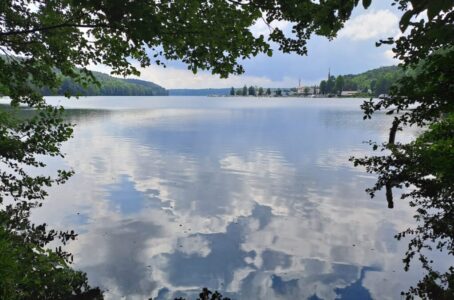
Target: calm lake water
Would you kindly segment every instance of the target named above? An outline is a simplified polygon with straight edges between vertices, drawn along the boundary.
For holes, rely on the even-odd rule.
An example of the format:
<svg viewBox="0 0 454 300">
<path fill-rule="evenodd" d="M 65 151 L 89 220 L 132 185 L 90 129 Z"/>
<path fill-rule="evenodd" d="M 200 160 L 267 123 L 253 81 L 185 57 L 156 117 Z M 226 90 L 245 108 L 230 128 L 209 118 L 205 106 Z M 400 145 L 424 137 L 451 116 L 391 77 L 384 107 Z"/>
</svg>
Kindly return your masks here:
<svg viewBox="0 0 454 300">
<path fill-rule="evenodd" d="M 92 97 L 69 101 L 56 97 L 49 102 L 62 104 L 69 108 L 69 118 L 76 126 L 73 139 L 64 145 L 65 159 L 48 160 L 52 169 L 71 168 L 77 173 L 67 184 L 53 189 L 44 207 L 34 214 L 35 221 L 45 221 L 55 228 L 74 229 L 81 235 L 68 248 L 74 255 L 75 267 L 87 271 L 90 282 L 106 290 L 106 299 L 168 299 L 179 296 L 193 296 L 203 287 L 217 290 L 234 299 L 400 299 L 400 293 L 421 276 L 416 268 L 404 273 L 401 260 L 407 243 L 394 240 L 393 235 L 413 223 L 412 214 L 406 203 L 397 201 L 395 209 L 389 211 L 383 193 L 371 201 L 364 190 L 375 182 L 373 177 L 354 167 L 348 160 L 349 156 L 369 154 L 369 147 L 362 142 L 370 139 L 385 141 L 391 123 L 384 115 L 377 115 L 373 120 L 362 121 L 361 99 L 269 99 L 181 97 Z"/>
</svg>

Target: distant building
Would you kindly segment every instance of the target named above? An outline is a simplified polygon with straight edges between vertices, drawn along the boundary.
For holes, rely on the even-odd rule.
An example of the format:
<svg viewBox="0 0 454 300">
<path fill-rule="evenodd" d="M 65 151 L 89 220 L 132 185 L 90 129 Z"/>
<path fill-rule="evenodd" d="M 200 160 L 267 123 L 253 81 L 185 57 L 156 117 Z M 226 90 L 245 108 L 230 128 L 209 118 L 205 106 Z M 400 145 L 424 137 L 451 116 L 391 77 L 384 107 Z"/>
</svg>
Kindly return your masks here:
<svg viewBox="0 0 454 300">
<path fill-rule="evenodd" d="M 301 85 L 301 79 L 299 79 L 298 86 L 296 89 L 296 94 L 303 94 L 304 92 L 304 86 Z"/>
<path fill-rule="evenodd" d="M 300 86 L 296 88 L 296 94 L 305 94 L 305 89 L 308 89 L 308 94 L 312 95 L 315 94 L 319 94 L 320 92 L 320 88 L 317 86 Z"/>
<path fill-rule="evenodd" d="M 320 88 L 317 86 L 316 85 L 312 86 L 305 86 L 301 85 L 301 78 L 299 81 L 298 87 L 295 88 L 295 94 L 301 95 L 305 94 L 305 90 L 307 89 L 309 95 L 319 94 L 320 92 Z"/>
<path fill-rule="evenodd" d="M 304 94 L 304 89 L 307 87 L 302 86 L 298 86 L 297 88 L 297 92 L 295 93 L 300 94 Z"/>
</svg>

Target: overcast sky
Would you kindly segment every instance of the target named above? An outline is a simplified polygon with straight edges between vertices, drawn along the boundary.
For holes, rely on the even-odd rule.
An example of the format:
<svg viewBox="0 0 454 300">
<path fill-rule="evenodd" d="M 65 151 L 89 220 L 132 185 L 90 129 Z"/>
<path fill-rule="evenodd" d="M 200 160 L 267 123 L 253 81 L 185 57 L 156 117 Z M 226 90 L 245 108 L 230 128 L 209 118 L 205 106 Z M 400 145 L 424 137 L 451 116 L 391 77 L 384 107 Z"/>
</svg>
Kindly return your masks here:
<svg viewBox="0 0 454 300">
<path fill-rule="evenodd" d="M 244 62 L 245 74 L 241 76 L 232 76 L 227 79 L 222 79 L 207 72 L 200 72 L 196 75 L 186 69 L 185 65 L 179 62 L 167 62 L 167 68 L 154 65 L 141 70 L 141 79 L 152 81 L 166 88 L 206 88 L 241 87 L 246 84 L 268 87 L 297 87 L 300 77 L 303 85 L 318 83 L 322 79 L 326 78 L 329 67 L 332 75 L 355 74 L 374 68 L 396 64 L 389 47 L 382 46 L 377 48 L 374 43 L 379 40 L 397 36 L 400 32 L 398 27 L 399 13 L 395 7 L 391 6 L 391 0 L 374 1 L 372 5 L 367 11 L 360 7 L 355 10 L 352 17 L 340 32 L 335 40 L 329 41 L 324 38 L 314 36 L 308 43 L 308 56 L 301 56 L 294 54 L 283 54 L 276 50 L 272 57 L 261 55 Z M 267 34 L 267 26 L 259 23 L 252 28 L 254 34 Z M 272 25 L 284 29 L 290 29 L 291 25 L 284 22 Z M 108 73 L 107 68 L 97 67 L 93 69 Z"/>
</svg>

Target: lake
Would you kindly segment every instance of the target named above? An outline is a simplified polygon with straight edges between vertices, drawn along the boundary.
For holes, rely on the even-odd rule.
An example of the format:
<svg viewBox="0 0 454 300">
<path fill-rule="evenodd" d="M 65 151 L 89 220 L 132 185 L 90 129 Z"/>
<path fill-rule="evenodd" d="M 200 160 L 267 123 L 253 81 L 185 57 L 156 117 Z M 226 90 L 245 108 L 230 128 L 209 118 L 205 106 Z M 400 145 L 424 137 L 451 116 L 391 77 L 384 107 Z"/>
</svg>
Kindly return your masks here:
<svg viewBox="0 0 454 300">
<path fill-rule="evenodd" d="M 394 239 L 393 235 L 415 222 L 406 202 L 396 201 L 395 209 L 389 210 L 383 193 L 371 200 L 364 190 L 373 185 L 375 178 L 348 162 L 349 156 L 370 154 L 366 140 L 386 141 L 390 125 L 389 118 L 379 114 L 371 120 L 362 121 L 361 99 L 334 99 L 166 97 L 91 97 L 68 101 L 58 97 L 51 97 L 48 101 L 68 107 L 68 118 L 76 125 L 73 139 L 64 145 L 65 159 L 48 159 L 50 169 L 71 168 L 77 173 L 67 184 L 53 188 L 43 207 L 35 212 L 33 220 L 47 222 L 53 228 L 77 230 L 79 237 L 66 248 L 74 254 L 74 267 L 87 272 L 90 282 L 106 291 L 106 299 L 168 299 L 179 296 L 195 296 L 204 286 L 235 299 L 394 299 L 420 276 L 418 269 L 403 272 L 402 257 L 407 245 Z M 404 139 L 413 138 L 408 132 Z"/>
</svg>

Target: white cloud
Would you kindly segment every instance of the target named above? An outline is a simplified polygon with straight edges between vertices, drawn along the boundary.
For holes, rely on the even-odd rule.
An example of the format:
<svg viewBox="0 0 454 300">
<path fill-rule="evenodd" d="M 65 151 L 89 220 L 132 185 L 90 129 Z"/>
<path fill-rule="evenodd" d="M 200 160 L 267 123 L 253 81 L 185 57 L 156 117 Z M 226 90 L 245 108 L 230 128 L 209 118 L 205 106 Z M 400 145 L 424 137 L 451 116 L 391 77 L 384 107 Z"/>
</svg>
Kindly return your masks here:
<svg viewBox="0 0 454 300">
<path fill-rule="evenodd" d="M 284 31 L 288 26 L 289 26 L 290 22 L 283 20 L 278 20 L 274 21 L 269 24 L 266 23 L 264 19 L 258 19 L 250 29 L 254 36 L 258 37 L 258 36 L 262 35 L 266 37 L 268 37 L 271 32 L 274 28 L 278 28 Z"/>
<path fill-rule="evenodd" d="M 180 247 L 179 251 L 186 254 L 187 255 L 192 255 L 194 254 L 202 257 L 206 257 L 211 251 L 211 250 L 209 246 L 209 242 L 201 236 L 199 235 L 194 235 L 196 236 L 192 236 L 181 238 L 179 242 L 180 243 Z"/>
<path fill-rule="evenodd" d="M 250 76 L 246 75 L 238 76 L 230 76 L 229 78 L 223 79 L 216 75 L 213 75 L 207 72 L 201 72 L 194 74 L 188 70 L 173 68 L 172 67 L 164 68 L 154 65 L 153 65 L 144 69 L 140 69 L 141 74 L 140 78 L 154 82 L 168 88 L 212 88 L 239 87 L 245 85 L 253 85 L 271 87 L 282 87 L 293 86 L 295 81 L 289 78 L 284 78 L 280 81 L 274 81 L 265 76 Z"/>
<path fill-rule="evenodd" d="M 399 62 L 399 60 L 394 57 L 395 55 L 395 53 L 390 49 L 389 49 L 384 52 L 384 56 L 389 60 L 389 62 L 394 64 Z"/>
<path fill-rule="evenodd" d="M 347 38 L 355 41 L 382 38 L 386 38 L 390 36 L 394 36 L 399 32 L 398 21 L 398 16 L 388 10 L 379 10 L 377 11 L 371 11 L 353 18 L 345 24 L 345 26 L 339 33 L 339 38 Z"/>
<path fill-rule="evenodd" d="M 137 68 L 141 71 L 140 79 L 153 82 L 162 86 L 168 89 L 177 88 L 219 88 L 240 87 L 244 85 L 251 85 L 275 88 L 280 87 L 292 87 L 297 85 L 299 79 L 290 77 L 284 77 L 280 80 L 273 80 L 266 76 L 233 75 L 228 78 L 221 78 L 208 72 L 200 72 L 195 74 L 188 70 L 171 67 L 163 68 L 162 66 L 152 65 L 146 68 Z M 105 73 L 110 73 L 110 69 L 102 65 L 97 66 L 90 66 L 88 69 Z"/>
</svg>

